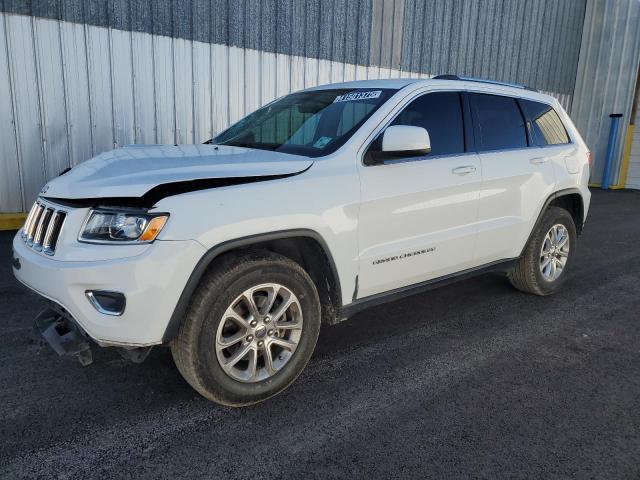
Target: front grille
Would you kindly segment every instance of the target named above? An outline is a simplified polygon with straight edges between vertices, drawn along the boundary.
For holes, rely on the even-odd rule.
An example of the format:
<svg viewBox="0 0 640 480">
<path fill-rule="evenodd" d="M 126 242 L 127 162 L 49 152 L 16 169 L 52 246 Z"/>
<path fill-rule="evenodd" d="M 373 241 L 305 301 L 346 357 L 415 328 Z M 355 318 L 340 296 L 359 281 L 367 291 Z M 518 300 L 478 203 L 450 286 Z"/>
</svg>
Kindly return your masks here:
<svg viewBox="0 0 640 480">
<path fill-rule="evenodd" d="M 62 229 L 64 221 L 66 217 L 66 212 L 58 209 L 52 205 L 48 205 L 38 199 L 33 206 L 22 229 L 21 234 L 22 238 L 30 248 L 48 255 L 55 255 L 56 245 Z"/>
</svg>

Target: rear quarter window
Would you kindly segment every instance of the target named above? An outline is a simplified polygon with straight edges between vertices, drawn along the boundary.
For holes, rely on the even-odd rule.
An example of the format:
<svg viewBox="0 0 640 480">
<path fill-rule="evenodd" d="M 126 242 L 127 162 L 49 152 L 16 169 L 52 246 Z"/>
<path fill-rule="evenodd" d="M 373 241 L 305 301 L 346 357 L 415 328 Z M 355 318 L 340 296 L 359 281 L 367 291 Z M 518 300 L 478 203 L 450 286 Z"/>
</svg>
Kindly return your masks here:
<svg viewBox="0 0 640 480">
<path fill-rule="evenodd" d="M 570 143 L 570 139 L 568 135 L 565 127 L 556 111 L 549 105 L 544 103 L 528 100 L 520 100 L 522 106 L 531 129 L 534 142 L 536 146 L 540 146 L 564 144 Z"/>
</svg>

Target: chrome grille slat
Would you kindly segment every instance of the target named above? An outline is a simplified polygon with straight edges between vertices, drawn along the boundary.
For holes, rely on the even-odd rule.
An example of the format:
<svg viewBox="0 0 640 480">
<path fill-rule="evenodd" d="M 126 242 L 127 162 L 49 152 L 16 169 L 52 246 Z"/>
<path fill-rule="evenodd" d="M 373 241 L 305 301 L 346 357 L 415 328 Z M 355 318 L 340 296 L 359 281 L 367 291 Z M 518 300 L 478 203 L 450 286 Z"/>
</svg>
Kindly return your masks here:
<svg viewBox="0 0 640 480">
<path fill-rule="evenodd" d="M 45 237 L 43 248 L 43 252 L 48 255 L 52 255 L 55 253 L 56 245 L 66 217 L 66 212 L 62 211 L 57 211 L 54 217 L 50 223 L 50 229 Z"/>
<path fill-rule="evenodd" d="M 51 237 L 60 212 L 53 212 L 50 220 L 42 243 L 43 249 L 47 249 L 51 244 Z"/>
<path fill-rule="evenodd" d="M 50 256 L 54 255 L 58 239 L 61 233 L 62 227 L 67 214 L 65 210 L 60 210 L 54 205 L 47 204 L 39 199 L 32 208 L 23 227 L 21 235 L 27 246 L 35 250 Z"/>
<path fill-rule="evenodd" d="M 38 206 L 37 202 L 34 202 L 34 203 L 27 217 L 24 225 L 23 226 L 21 233 L 23 240 L 26 240 L 30 226 L 33 220 L 36 211 Z"/>
<path fill-rule="evenodd" d="M 34 217 L 30 225 L 29 230 L 27 236 L 27 243 L 29 246 L 33 246 L 33 242 L 40 220 L 41 216 L 44 210 L 44 206 L 38 203 L 37 209 L 34 215 Z"/>
<path fill-rule="evenodd" d="M 33 243 L 33 248 L 37 250 L 41 250 L 42 248 L 43 240 L 54 211 L 52 208 L 45 208 L 43 212 L 40 217 L 40 221 L 37 228 Z"/>
</svg>

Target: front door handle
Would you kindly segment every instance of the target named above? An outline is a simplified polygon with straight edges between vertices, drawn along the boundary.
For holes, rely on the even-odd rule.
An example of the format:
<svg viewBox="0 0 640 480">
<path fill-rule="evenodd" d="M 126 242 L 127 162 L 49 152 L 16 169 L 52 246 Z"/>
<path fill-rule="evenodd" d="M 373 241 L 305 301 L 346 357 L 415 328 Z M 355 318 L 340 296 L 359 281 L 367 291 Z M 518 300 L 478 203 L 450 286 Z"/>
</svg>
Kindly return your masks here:
<svg viewBox="0 0 640 480">
<path fill-rule="evenodd" d="M 468 165 L 466 166 L 461 166 L 453 169 L 452 172 L 453 174 L 461 176 L 466 175 L 472 173 L 476 171 L 476 167 L 472 165 Z"/>
<path fill-rule="evenodd" d="M 537 157 L 530 159 L 530 163 L 536 165 L 542 164 L 547 162 L 548 161 L 548 157 Z"/>
</svg>

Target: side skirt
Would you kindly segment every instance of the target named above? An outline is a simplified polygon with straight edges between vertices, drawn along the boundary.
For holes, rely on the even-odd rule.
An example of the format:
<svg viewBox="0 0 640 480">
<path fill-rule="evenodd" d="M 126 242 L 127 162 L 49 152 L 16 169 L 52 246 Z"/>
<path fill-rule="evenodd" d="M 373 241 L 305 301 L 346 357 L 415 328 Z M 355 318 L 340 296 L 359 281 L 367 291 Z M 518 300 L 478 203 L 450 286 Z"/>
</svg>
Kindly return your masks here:
<svg viewBox="0 0 640 480">
<path fill-rule="evenodd" d="M 498 271 L 507 270 L 515 266 L 519 259 L 515 258 L 494 262 L 440 277 L 416 284 L 369 296 L 355 301 L 342 307 L 339 317 L 339 321 L 343 321 L 360 312 L 366 309 L 386 303 L 424 292 L 486 273 Z"/>
</svg>

